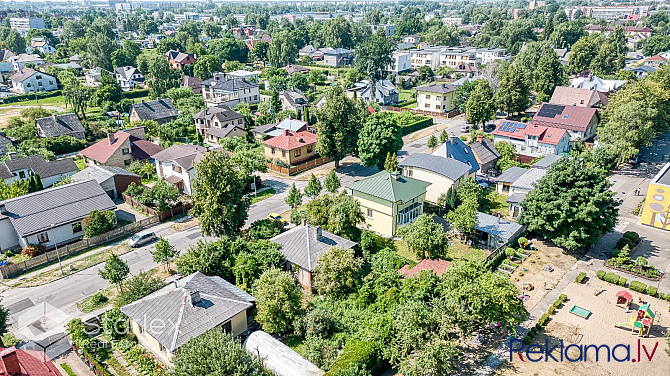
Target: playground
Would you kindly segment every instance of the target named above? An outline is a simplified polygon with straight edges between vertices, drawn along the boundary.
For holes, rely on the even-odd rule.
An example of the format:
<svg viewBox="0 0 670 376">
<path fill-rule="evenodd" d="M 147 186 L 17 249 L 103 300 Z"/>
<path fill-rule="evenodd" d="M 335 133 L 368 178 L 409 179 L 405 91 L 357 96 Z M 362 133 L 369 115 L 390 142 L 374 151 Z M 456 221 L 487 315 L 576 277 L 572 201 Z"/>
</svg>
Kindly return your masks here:
<svg viewBox="0 0 670 376">
<path fill-rule="evenodd" d="M 539 332 L 531 343 L 544 345 L 547 338 L 551 347 L 563 340 L 566 347 L 571 344 L 582 345 L 607 345 L 611 348 L 619 344 L 630 345 L 631 358 L 637 358 L 637 340 L 651 353 L 657 342 L 658 345 L 651 361 L 647 360 L 643 350 L 640 362 L 595 361 L 595 357 L 590 354 L 587 361 L 553 363 L 521 361 L 517 358 L 501 367 L 495 375 L 587 375 L 591 376 L 608 375 L 635 375 L 660 376 L 670 374 L 670 357 L 667 352 L 669 347 L 666 335 L 670 322 L 669 303 L 628 289 L 598 280 L 594 273 L 588 272 L 586 284 L 570 283 L 562 292 L 568 296 L 568 300 L 556 311 L 543 331 Z M 576 357 L 579 352 L 575 349 L 569 349 L 570 356 Z M 600 294 L 593 294 L 600 289 Z M 558 349 L 553 354 L 558 355 Z"/>
</svg>

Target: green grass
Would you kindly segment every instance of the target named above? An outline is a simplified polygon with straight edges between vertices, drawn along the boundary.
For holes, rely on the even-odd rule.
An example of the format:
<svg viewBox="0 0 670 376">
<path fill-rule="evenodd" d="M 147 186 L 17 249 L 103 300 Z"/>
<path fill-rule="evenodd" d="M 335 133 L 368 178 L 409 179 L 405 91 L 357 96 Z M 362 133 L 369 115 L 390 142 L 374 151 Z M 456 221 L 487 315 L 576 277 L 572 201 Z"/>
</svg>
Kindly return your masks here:
<svg viewBox="0 0 670 376">
<path fill-rule="evenodd" d="M 78 159 L 74 159 L 74 161 L 77 167 L 78 171 L 80 171 L 86 168 L 85 161 L 83 158 L 76 158 Z"/>
<path fill-rule="evenodd" d="M 112 302 L 107 296 L 105 296 L 104 292 L 99 292 L 91 295 L 82 301 L 78 306 L 82 312 L 87 313 L 94 311 L 98 309 L 106 306 Z"/>
<path fill-rule="evenodd" d="M 115 358 L 113 354 L 106 360 L 107 365 L 108 363 L 118 376 L 132 376 L 132 374 Z"/>
<path fill-rule="evenodd" d="M 458 241 L 454 241 L 453 244 L 449 245 L 447 251 L 447 258 L 454 259 L 461 258 L 475 260 L 483 260 L 485 256 L 484 250 L 478 248 L 472 247 Z"/>
<path fill-rule="evenodd" d="M 276 192 L 274 188 L 270 187 L 270 188 L 258 193 L 256 197 L 250 196 L 253 198 L 252 199 L 251 203 L 254 204 L 263 200 L 270 197 L 276 193 Z"/>
<path fill-rule="evenodd" d="M 11 106 L 33 106 L 46 105 L 57 106 L 65 108 L 66 102 L 64 96 L 60 95 L 61 96 L 56 96 L 52 97 L 44 98 L 37 100 L 31 100 L 13 103 L 5 104 L 0 105 L 0 107 Z"/>
<path fill-rule="evenodd" d="M 298 353 L 304 356 L 304 354 L 303 339 L 299 337 L 295 336 L 290 336 L 285 338 L 284 337 L 283 343 Z"/>
<path fill-rule="evenodd" d="M 488 193 L 486 197 L 490 203 L 489 207 L 484 208 L 486 213 L 490 214 L 494 211 L 500 211 L 503 217 L 507 216 L 509 212 L 509 205 L 506 201 L 508 197 L 497 193 L 494 186 L 488 189 Z"/>
<path fill-rule="evenodd" d="M 394 243 L 396 250 L 397 254 L 407 259 L 415 262 L 419 262 L 420 261 L 408 248 L 407 244 L 402 240 L 395 240 Z"/>
<path fill-rule="evenodd" d="M 411 98 L 414 93 L 414 91 L 410 89 L 401 89 L 399 93 L 399 101 L 404 101 L 410 98 Z"/>
<path fill-rule="evenodd" d="M 68 376 L 77 376 L 72 370 L 70 366 L 66 363 L 62 363 L 61 366 L 62 369 L 66 372 Z"/>
</svg>

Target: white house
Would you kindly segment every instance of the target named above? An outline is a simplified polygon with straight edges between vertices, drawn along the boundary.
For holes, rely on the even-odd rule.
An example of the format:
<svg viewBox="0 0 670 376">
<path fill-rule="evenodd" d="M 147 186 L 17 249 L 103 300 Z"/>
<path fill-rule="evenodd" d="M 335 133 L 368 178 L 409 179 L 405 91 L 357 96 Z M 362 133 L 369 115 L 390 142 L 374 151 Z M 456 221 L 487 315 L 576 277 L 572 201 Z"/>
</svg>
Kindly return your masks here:
<svg viewBox="0 0 670 376">
<path fill-rule="evenodd" d="M 30 29 L 45 29 L 46 27 L 44 22 L 42 18 L 23 18 L 13 17 L 9 19 L 10 28 L 18 31 L 21 35 L 25 36 Z"/>
<path fill-rule="evenodd" d="M 52 54 L 57 52 L 56 48 L 50 45 L 50 43 L 44 38 L 32 38 L 29 46 L 26 47 L 26 53 L 29 54 L 36 52 L 43 54 Z"/>
<path fill-rule="evenodd" d="M 189 195 L 193 195 L 193 190 L 192 183 L 195 179 L 195 164 L 200 161 L 209 150 L 205 147 L 195 145 L 184 144 L 180 145 L 174 145 L 152 156 L 155 162 L 157 171 L 157 175 L 159 179 L 163 179 L 178 188 L 180 192 Z"/>
<path fill-rule="evenodd" d="M 0 251 L 11 249 L 22 248 L 29 244 L 39 244 L 49 248 L 75 241 L 83 237 L 83 229 L 82 220 L 94 210 L 103 211 L 115 210 L 116 206 L 96 181 L 88 180 L 47 189 L 6 200 L 0 202 Z"/>
<path fill-rule="evenodd" d="M 392 55 L 392 62 L 389 66 L 387 70 L 397 75 L 398 74 L 410 71 L 412 67 L 411 64 L 411 54 L 406 51 L 402 51 L 394 51 Z"/>
<path fill-rule="evenodd" d="M 43 64 L 45 61 L 39 55 L 35 54 L 21 54 L 10 57 L 6 60 L 12 64 L 14 71 L 18 71 L 24 69 L 26 63 L 31 63 L 37 66 Z"/>
<path fill-rule="evenodd" d="M 224 74 L 215 74 L 213 78 L 206 80 L 201 83 L 201 88 L 204 101 L 208 107 L 223 105 L 233 108 L 242 102 L 250 104 L 260 103 L 260 90 L 258 84 L 245 80 L 247 79 L 230 78 Z"/>
<path fill-rule="evenodd" d="M 12 91 L 22 94 L 31 92 L 46 91 L 52 91 L 57 89 L 57 82 L 56 78 L 48 74 L 29 68 L 24 68 L 26 69 L 19 70 L 13 75 L 10 78 L 12 85 Z"/>
<path fill-rule="evenodd" d="M 6 184 L 10 184 L 17 180 L 25 181 L 29 180 L 32 176 L 39 176 L 44 187 L 49 187 L 64 178 L 74 175 L 77 171 L 77 167 L 73 160 L 69 158 L 47 162 L 42 155 L 35 155 L 22 158 L 16 158 L 16 152 L 11 152 L 7 154 L 10 159 L 0 164 L 0 179 Z"/>
<path fill-rule="evenodd" d="M 117 81 L 121 87 L 123 91 L 129 91 L 137 86 L 144 87 L 145 82 L 145 78 L 143 74 L 136 68 L 131 66 L 126 66 L 124 67 L 119 67 L 115 68 L 115 77 Z"/>
<path fill-rule="evenodd" d="M 507 120 L 500 120 L 496 128 L 492 133 L 494 137 L 494 143 L 503 142 L 508 142 L 514 146 L 516 154 L 534 158 L 546 155 L 556 155 L 568 153 L 570 149 L 570 133 L 565 129 L 537 125 L 533 125 L 526 123 Z"/>
<path fill-rule="evenodd" d="M 503 48 L 480 48 L 475 51 L 476 55 L 476 58 L 480 60 L 479 63 L 483 65 L 493 61 L 511 61 L 511 57 L 506 54 L 506 50 Z"/>
</svg>

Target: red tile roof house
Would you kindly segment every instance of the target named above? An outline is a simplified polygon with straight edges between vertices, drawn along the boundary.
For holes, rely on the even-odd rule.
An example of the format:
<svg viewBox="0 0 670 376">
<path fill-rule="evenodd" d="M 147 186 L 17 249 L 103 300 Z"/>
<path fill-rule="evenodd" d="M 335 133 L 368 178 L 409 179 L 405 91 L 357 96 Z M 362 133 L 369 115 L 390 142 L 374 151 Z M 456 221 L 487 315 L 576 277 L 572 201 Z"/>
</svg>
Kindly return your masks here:
<svg viewBox="0 0 670 376">
<path fill-rule="evenodd" d="M 437 259 L 424 259 L 413 267 L 406 265 L 397 271 L 397 273 L 402 275 L 404 279 L 414 277 L 419 275 L 421 271 L 431 271 L 438 275 L 438 276 L 442 276 L 450 266 L 450 262 L 445 260 Z"/>
<path fill-rule="evenodd" d="M 293 132 L 285 129 L 282 134 L 274 137 L 267 140 L 263 141 L 266 159 L 274 160 L 291 165 L 311 158 L 316 155 L 315 148 L 317 140 L 317 134 L 307 131 Z"/>
<path fill-rule="evenodd" d="M 61 376 L 61 374 L 53 363 L 42 352 L 31 350 L 20 350 L 13 347 L 8 348 L 0 348 L 0 376 L 7 376 L 11 375 L 18 376 Z"/>
<path fill-rule="evenodd" d="M 85 157 L 87 165 L 100 165 L 121 167 L 126 168 L 135 160 L 153 162 L 152 156 L 165 149 L 157 145 L 146 140 L 144 127 L 137 127 L 108 134 L 108 137 L 96 143 L 81 151 L 80 154 Z"/>
<path fill-rule="evenodd" d="M 492 133 L 494 137 L 494 143 L 503 142 L 511 143 L 515 147 L 515 151 L 523 162 L 527 162 L 540 156 L 551 155 L 557 155 L 569 152 L 570 148 L 570 137 L 569 133 L 566 129 L 543 126 L 507 120 L 502 119 L 498 124 L 496 128 Z"/>
<path fill-rule="evenodd" d="M 594 137 L 597 126 L 600 120 L 600 116 L 595 108 L 588 108 L 576 106 L 570 106 L 547 103 L 542 104 L 531 121 L 532 125 L 543 126 L 567 130 L 570 135 L 570 141 L 573 142 L 581 139 L 586 141 Z"/>
<path fill-rule="evenodd" d="M 194 64 L 197 60 L 197 55 L 185 53 L 178 50 L 169 50 L 165 54 L 172 68 L 178 69 L 182 69 L 186 65 Z"/>
<path fill-rule="evenodd" d="M 661 65 L 666 64 L 668 63 L 668 59 L 658 54 L 645 59 L 645 65 L 653 67 L 658 67 Z"/>
</svg>

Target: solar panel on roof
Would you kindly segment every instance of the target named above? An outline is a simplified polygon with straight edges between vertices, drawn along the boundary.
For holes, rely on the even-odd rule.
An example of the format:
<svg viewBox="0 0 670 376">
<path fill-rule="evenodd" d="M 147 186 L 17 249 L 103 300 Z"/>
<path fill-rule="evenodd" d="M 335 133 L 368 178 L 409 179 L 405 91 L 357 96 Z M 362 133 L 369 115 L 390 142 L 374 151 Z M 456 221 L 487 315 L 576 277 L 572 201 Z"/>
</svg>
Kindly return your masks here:
<svg viewBox="0 0 670 376">
<path fill-rule="evenodd" d="M 539 112 L 538 110 L 537 116 L 542 117 L 553 118 L 562 113 L 565 107 L 565 106 L 561 105 L 549 104 L 544 103 L 541 108 Z"/>
</svg>

